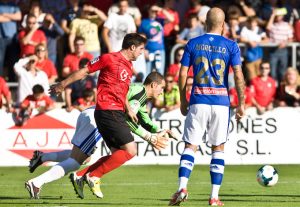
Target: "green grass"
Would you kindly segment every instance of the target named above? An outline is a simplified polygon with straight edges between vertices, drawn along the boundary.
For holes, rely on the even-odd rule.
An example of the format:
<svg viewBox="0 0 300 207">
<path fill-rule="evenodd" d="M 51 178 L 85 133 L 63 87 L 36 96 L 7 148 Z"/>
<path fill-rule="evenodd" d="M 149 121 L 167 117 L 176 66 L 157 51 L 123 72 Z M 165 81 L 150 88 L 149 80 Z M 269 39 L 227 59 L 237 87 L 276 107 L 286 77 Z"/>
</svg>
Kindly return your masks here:
<svg viewBox="0 0 300 207">
<path fill-rule="evenodd" d="M 14 167 L 0 168 L 0 206 L 34 206 L 38 207 L 45 206 L 113 206 L 167 206 L 169 199 L 177 188 L 177 166 L 124 166 L 106 175 L 103 179 L 102 190 L 105 198 L 101 199 L 94 197 L 86 186 L 84 200 L 77 198 L 67 177 L 57 181 L 44 185 L 39 200 L 31 200 L 23 185 L 26 180 L 38 175 L 48 169 L 47 167 L 40 167 L 31 175 L 25 167 Z M 250 165 L 252 166 L 226 166 L 225 171 L 225 175 L 222 187 L 220 191 L 220 197 L 227 207 L 268 207 L 266 206 L 279 207 L 300 206 L 300 165 L 279 165 L 275 166 L 279 172 L 279 181 L 276 186 L 269 188 L 260 186 L 256 181 L 256 172 L 259 166 Z M 210 192 L 210 183 L 209 170 L 208 166 L 195 166 L 189 184 L 189 200 L 181 204 L 184 206 L 207 206 L 208 197 Z"/>
</svg>

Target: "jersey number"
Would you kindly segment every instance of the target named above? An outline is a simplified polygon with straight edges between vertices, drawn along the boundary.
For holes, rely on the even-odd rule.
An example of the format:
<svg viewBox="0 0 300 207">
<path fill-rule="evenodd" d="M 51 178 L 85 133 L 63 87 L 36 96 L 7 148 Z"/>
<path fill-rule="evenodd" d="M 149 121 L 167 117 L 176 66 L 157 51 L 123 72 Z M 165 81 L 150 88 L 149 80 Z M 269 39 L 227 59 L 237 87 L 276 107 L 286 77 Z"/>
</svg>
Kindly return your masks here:
<svg viewBox="0 0 300 207">
<path fill-rule="evenodd" d="M 198 84 L 208 84 L 211 78 L 213 83 L 216 85 L 223 85 L 223 80 L 225 67 L 225 63 L 224 60 L 217 58 L 212 61 L 212 67 L 217 67 L 215 66 L 220 65 L 220 67 L 217 71 L 216 69 L 216 73 L 219 77 L 219 79 L 218 79 L 214 77 L 213 78 L 209 70 L 209 63 L 207 58 L 203 56 L 196 58 L 196 65 L 198 65 L 201 63 L 203 63 L 203 65 L 199 72 L 198 72 L 196 76 L 196 80 Z"/>
</svg>

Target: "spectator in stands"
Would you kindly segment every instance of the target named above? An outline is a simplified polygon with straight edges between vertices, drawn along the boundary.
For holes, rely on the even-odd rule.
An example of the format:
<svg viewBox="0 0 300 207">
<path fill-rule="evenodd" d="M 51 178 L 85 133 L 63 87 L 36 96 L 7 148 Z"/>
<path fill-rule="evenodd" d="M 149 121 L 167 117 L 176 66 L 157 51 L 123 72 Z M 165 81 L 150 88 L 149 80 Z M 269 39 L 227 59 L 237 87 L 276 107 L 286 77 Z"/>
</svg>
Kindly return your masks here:
<svg viewBox="0 0 300 207">
<path fill-rule="evenodd" d="M 17 34 L 17 22 L 21 20 L 22 17 L 21 12 L 18 6 L 11 0 L 4 0 L 0 2 L 0 76 L 4 76 L 4 66 L 5 64 L 8 68 L 12 68 L 11 67 L 17 59 L 16 51 L 17 47 L 16 48 L 17 43 L 15 38 Z"/>
<path fill-rule="evenodd" d="M 62 12 L 67 8 L 68 0 L 39 0 L 41 5 L 42 10 L 46 13 L 52 14 L 54 17 L 56 22 L 61 22 L 61 20 Z"/>
<path fill-rule="evenodd" d="M 130 14 L 132 16 L 137 27 L 139 27 L 141 23 L 142 17 L 140 10 L 137 6 L 136 8 L 135 1 L 133 0 L 128 0 L 129 8 L 128 6 L 127 13 Z M 108 13 L 109 16 L 112 13 L 118 13 L 119 11 L 119 9 L 118 4 L 114 4 L 109 8 Z"/>
<path fill-rule="evenodd" d="M 158 18 L 162 18 L 164 21 L 164 38 L 165 48 L 166 54 L 170 54 L 170 52 L 173 46 L 176 42 L 176 38 L 178 33 L 180 29 L 179 25 L 180 21 L 178 12 L 174 10 L 174 0 L 166 0 L 164 1 L 164 5 L 161 9 L 160 7 L 158 14 L 157 13 Z M 169 59 L 169 55 L 167 55 L 166 58 L 166 65 L 169 65 L 170 60 Z"/>
<path fill-rule="evenodd" d="M 267 29 L 269 33 L 270 39 L 270 41 L 278 44 L 278 47 L 272 50 L 270 53 L 271 75 L 277 82 L 280 82 L 282 79 L 287 68 L 288 64 L 288 53 L 287 44 L 293 40 L 293 30 L 289 24 L 289 23 L 284 21 L 284 16 L 287 12 L 285 8 L 281 8 L 279 9 L 275 9 L 272 14 L 267 25 Z"/>
<path fill-rule="evenodd" d="M 11 93 L 6 83 L 5 79 L 0 76 L 0 109 L 1 109 L 3 105 L 2 100 L 3 102 L 3 97 L 5 100 L 6 110 L 7 112 L 11 112 L 12 110 L 12 104 Z"/>
<path fill-rule="evenodd" d="M 71 73 L 77 70 L 78 70 L 78 66 L 81 59 L 86 58 L 89 60 L 93 60 L 93 56 L 85 50 L 85 40 L 83 37 L 77 36 L 74 41 L 74 53 L 67 54 L 63 62 L 62 77 L 65 78 Z"/>
<path fill-rule="evenodd" d="M 30 8 L 29 13 L 24 15 L 21 25 L 24 28 L 28 27 L 27 26 L 27 19 L 29 14 L 34 15 L 36 17 L 36 21 L 35 26 L 38 28 L 42 26 L 44 19 L 46 15 L 47 14 L 43 12 L 41 8 L 40 1 L 38 0 L 32 0 L 30 4 Z"/>
<path fill-rule="evenodd" d="M 85 3 L 83 6 L 81 14 L 79 18 L 75 18 L 71 23 L 70 26 L 69 43 L 70 51 L 74 53 L 75 49 L 73 43 L 77 35 L 78 36 L 82 36 L 85 40 L 85 45 L 86 49 L 89 53 L 93 55 L 94 59 L 100 55 L 100 42 L 98 34 L 98 28 L 100 24 L 104 22 L 107 18 L 107 16 L 100 10 L 90 5 Z"/>
<path fill-rule="evenodd" d="M 176 42 L 181 44 L 185 44 L 191 39 L 201 35 L 204 34 L 204 30 L 202 25 L 200 23 L 198 19 L 198 18 L 197 14 L 190 14 L 188 18 L 188 27 L 184 28 L 181 33 L 177 36 L 177 38 Z"/>
<path fill-rule="evenodd" d="M 289 67 L 286 72 L 284 76 L 284 78 L 282 82 L 279 86 L 277 90 L 276 99 L 277 106 L 287 106 L 296 107 L 300 105 L 300 93 L 299 78 L 299 74 L 297 69 L 290 67 Z"/>
<path fill-rule="evenodd" d="M 96 87 L 96 82 L 93 77 L 94 76 L 88 75 L 87 77 L 81 80 L 79 80 L 67 86 L 65 90 L 66 112 L 71 112 L 73 108 L 75 101 L 84 96 L 83 95 L 84 90 L 89 89 L 94 91 L 95 97 L 97 92 Z M 86 58 L 82 58 L 84 59 L 81 59 L 78 66 L 76 67 L 81 68 L 82 68 L 90 61 Z"/>
<path fill-rule="evenodd" d="M 70 24 L 75 18 L 79 18 L 81 14 L 82 10 L 82 8 L 83 7 L 79 6 L 79 0 L 69 0 L 69 4 L 67 8 L 64 11 L 63 9 L 60 25 L 62 29 L 63 29 L 64 33 L 63 37 L 58 39 L 58 48 L 57 53 L 58 61 L 58 65 L 62 65 L 62 62 L 66 54 L 70 52 L 68 45 L 68 39 L 70 32 L 70 27 L 69 29 Z"/>
<path fill-rule="evenodd" d="M 239 42 L 240 38 L 240 34 L 241 30 L 239 19 L 239 14 L 235 12 L 233 13 L 229 13 L 228 16 L 228 26 L 229 34 L 224 35 L 231 39 L 235 41 Z"/>
<path fill-rule="evenodd" d="M 38 44 L 35 49 L 35 54 L 37 57 L 37 61 L 35 67 L 43 71 L 47 74 L 48 80 L 50 85 L 54 83 L 55 83 L 56 80 L 58 76 L 57 75 L 57 70 L 53 62 L 48 58 L 48 54 L 47 49 L 43 44 Z"/>
<path fill-rule="evenodd" d="M 181 48 L 178 48 L 175 52 L 175 63 L 171 64 L 167 70 L 167 74 L 172 75 L 174 78 L 175 83 L 178 83 L 180 68 L 181 66 L 181 62 L 180 62 L 184 52 L 184 50 L 181 46 Z M 193 68 L 192 65 L 188 72 L 188 76 L 193 76 Z"/>
<path fill-rule="evenodd" d="M 269 62 L 262 62 L 260 66 L 260 75 L 257 77 L 251 80 L 251 89 L 253 92 L 252 104 L 256 107 L 258 115 L 264 114 L 263 113 L 272 109 L 273 109 L 273 102 L 275 97 L 276 89 L 276 83 L 274 79 L 270 77 L 269 76 L 271 70 Z"/>
<path fill-rule="evenodd" d="M 136 26 L 134 20 L 132 16 L 128 14 L 127 10 L 129 5 L 127 0 L 119 0 L 118 4 L 119 8 L 119 12 L 117 13 L 111 13 L 108 17 L 108 18 L 104 24 L 103 28 L 102 33 L 103 40 L 108 51 L 109 52 L 116 52 L 120 50 L 121 50 L 123 38 L 128 33 L 136 32 Z"/>
<path fill-rule="evenodd" d="M 73 106 L 75 108 L 79 110 L 80 111 L 82 111 L 89 107 L 90 107 L 96 104 L 95 101 L 95 94 L 93 89 L 85 89 L 82 93 L 82 97 L 78 98 L 75 102 Z"/>
<path fill-rule="evenodd" d="M 258 26 L 258 22 L 257 17 L 249 17 L 247 23 L 247 25 L 243 27 L 240 34 L 240 41 L 246 44 L 246 54 L 245 59 L 246 57 L 247 80 L 251 80 L 259 75 L 260 68 L 260 63 L 262 62 L 263 54 L 263 50 L 261 46 L 258 45 L 263 41 L 267 41 L 267 37 L 265 32 Z"/>
<path fill-rule="evenodd" d="M 273 11 L 277 8 L 281 7 L 279 0 L 265 0 L 263 3 L 262 7 L 259 10 L 258 15 L 260 19 L 262 25 L 265 26 L 266 26 L 268 22 L 272 15 Z"/>
<path fill-rule="evenodd" d="M 47 41 L 46 37 L 43 31 L 39 30 L 36 24 L 37 19 L 33 14 L 29 14 L 26 21 L 27 21 L 27 25 L 25 29 L 22 29 L 19 33 L 18 38 L 20 43 L 21 51 L 21 55 L 20 53 L 21 58 L 25 58 L 24 57 L 29 55 L 34 54 L 35 50 L 35 46 L 41 43 L 42 44 L 46 45 Z"/>
<path fill-rule="evenodd" d="M 44 19 L 42 26 L 41 28 L 40 26 L 40 30 L 44 32 L 47 39 L 47 43 L 48 57 L 56 66 L 57 62 L 57 39 L 64 34 L 64 32 L 60 26 L 56 22 L 54 18 L 51 14 L 47 14 Z"/>
<path fill-rule="evenodd" d="M 19 115 L 18 113 L 16 121 L 17 119 L 16 125 L 21 126 L 25 125 L 27 120 L 34 114 L 34 115 L 38 115 L 46 112 L 52 109 L 54 109 L 54 103 L 48 95 L 46 95 L 43 86 L 37 84 L 33 86 L 32 90 L 33 94 L 27 96 L 22 102 L 20 106 Z M 36 113 L 33 113 L 34 110 L 36 110 Z"/>
<path fill-rule="evenodd" d="M 15 62 L 14 68 L 15 72 L 18 77 L 18 89 L 17 104 L 21 103 L 28 95 L 32 94 L 32 89 L 34 85 L 39 84 L 43 86 L 44 90 L 48 92 L 49 88 L 49 84 L 47 75 L 44 71 L 40 70 L 36 67 L 37 60 L 37 56 L 35 55 L 31 55 L 31 56 L 20 59 L 16 64 Z"/>
<path fill-rule="evenodd" d="M 163 109 L 167 112 L 177 109 L 180 107 L 180 97 L 179 90 L 178 86 L 174 80 L 174 76 L 167 74 L 165 77 L 166 86 L 164 90 L 164 93 L 159 96 L 158 98 L 154 100 L 154 107 L 158 108 L 159 109 Z"/>
<path fill-rule="evenodd" d="M 158 71 L 160 74 L 164 74 L 165 62 L 165 57 L 164 38 L 163 27 L 160 20 L 157 19 L 157 13 L 159 9 L 160 8 L 156 5 L 152 5 L 149 9 L 148 13 L 149 18 L 147 18 L 143 19 L 140 27 L 139 28 L 138 32 L 144 34 L 148 40 L 146 46 L 145 45 L 146 52 L 147 74 L 151 73 L 154 70 Z"/>
</svg>

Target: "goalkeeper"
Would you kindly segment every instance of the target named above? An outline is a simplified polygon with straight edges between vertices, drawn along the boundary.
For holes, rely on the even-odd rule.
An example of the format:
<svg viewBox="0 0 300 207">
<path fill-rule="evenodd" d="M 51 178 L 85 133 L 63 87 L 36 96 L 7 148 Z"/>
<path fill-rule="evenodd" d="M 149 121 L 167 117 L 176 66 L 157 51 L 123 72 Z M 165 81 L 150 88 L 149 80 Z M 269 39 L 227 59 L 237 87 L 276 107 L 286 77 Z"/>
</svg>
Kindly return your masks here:
<svg viewBox="0 0 300 207">
<path fill-rule="evenodd" d="M 35 151 L 33 157 L 30 162 L 29 169 L 31 173 L 40 165 L 44 162 L 49 161 L 60 162 L 49 170 L 41 175 L 26 182 L 25 185 L 30 194 L 30 198 L 39 198 L 40 190 L 43 184 L 48 183 L 61 178 L 65 175 L 72 171 L 79 169 L 80 165 L 92 154 L 95 149 L 96 144 L 101 138 L 101 134 L 99 134 L 94 118 L 94 106 L 83 111 L 78 118 L 75 134 L 72 139 L 73 149 L 57 152 L 43 153 L 39 151 Z M 139 84 L 132 84 L 127 95 L 128 103 L 134 115 L 130 115 L 134 119 L 138 119 L 138 123 L 134 122 L 128 116 L 127 123 L 132 131 L 148 142 L 154 147 L 159 150 L 163 149 L 167 146 L 168 140 L 168 134 L 175 138 L 170 130 L 160 130 L 151 120 L 147 112 L 146 105 L 147 99 L 159 96 L 162 92 L 165 85 L 163 77 L 158 72 L 152 72 L 147 77 L 143 85 Z M 100 159 L 93 165 L 79 172 L 70 174 L 70 178 L 76 192 L 80 198 L 84 198 L 83 189 L 84 180 L 89 184 L 94 194 L 98 197 L 103 197 L 100 187 L 99 177 L 91 176 L 93 172 L 89 172 L 98 167 L 101 162 L 109 156 L 105 156 Z M 96 169 L 94 174 L 98 175 Z"/>
</svg>

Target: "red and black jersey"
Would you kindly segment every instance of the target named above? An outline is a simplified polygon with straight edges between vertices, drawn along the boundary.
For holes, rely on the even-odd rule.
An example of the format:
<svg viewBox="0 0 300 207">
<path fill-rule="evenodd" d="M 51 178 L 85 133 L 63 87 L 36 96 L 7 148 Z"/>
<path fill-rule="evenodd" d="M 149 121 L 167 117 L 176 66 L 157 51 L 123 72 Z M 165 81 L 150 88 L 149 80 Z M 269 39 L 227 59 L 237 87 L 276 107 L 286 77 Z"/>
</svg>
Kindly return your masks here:
<svg viewBox="0 0 300 207">
<path fill-rule="evenodd" d="M 120 52 L 105 54 L 89 62 L 87 66 L 90 73 L 100 70 L 100 74 L 98 78 L 97 89 L 97 97 L 96 110 L 120 110 L 125 111 L 125 103 L 126 97 L 131 81 L 133 71 L 132 62 L 127 60 Z"/>
</svg>

